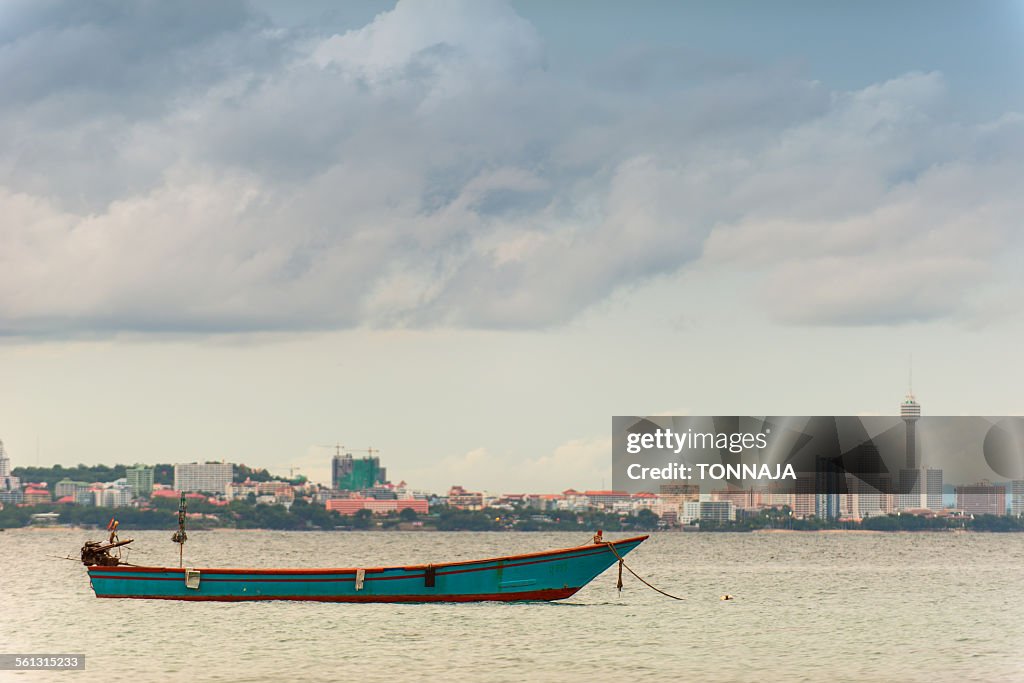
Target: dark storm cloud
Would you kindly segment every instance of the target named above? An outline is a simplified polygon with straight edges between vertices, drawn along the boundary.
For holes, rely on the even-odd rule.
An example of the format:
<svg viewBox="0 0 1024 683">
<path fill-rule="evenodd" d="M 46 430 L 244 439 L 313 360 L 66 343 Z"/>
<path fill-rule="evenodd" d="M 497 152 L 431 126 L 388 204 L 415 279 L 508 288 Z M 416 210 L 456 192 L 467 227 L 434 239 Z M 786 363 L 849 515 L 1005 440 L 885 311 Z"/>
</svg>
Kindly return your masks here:
<svg viewBox="0 0 1024 683">
<path fill-rule="evenodd" d="M 0 103 L 6 108 L 27 106 L 53 99 L 129 114 L 152 114 L 160 112 L 183 90 L 194 91 L 241 71 L 262 71 L 280 59 L 280 45 L 268 36 L 270 26 L 248 12 L 244 3 L 227 0 L 214 3 L 190 2 L 18 2 L 5 6 L 0 43 L 0 80 L 4 85 Z M 72 120 L 91 112 L 78 110 L 66 112 Z"/>
<path fill-rule="evenodd" d="M 160 179 L 163 167 L 174 162 L 177 155 L 161 148 L 160 128 L 168 116 L 179 115 L 211 88 L 234 82 L 237 89 L 274 71 L 288 52 L 288 42 L 241 2 L 228 1 L 215 3 L 109 2 L 20 2 L 4 4 L 0 26 L 0 124 L 7 133 L 0 138 L 0 184 L 11 190 L 30 192 L 85 211 L 99 210 L 109 202 L 153 187 Z"/>
<path fill-rule="evenodd" d="M 997 121 L 966 125 L 952 118 L 947 87 L 940 74 L 908 74 L 854 92 L 832 91 L 785 68 L 765 67 L 683 51 L 633 52 L 612 57 L 588 78 L 576 79 L 549 71 L 537 31 L 502 3 L 404 2 L 357 31 L 319 36 L 313 28 L 280 30 L 242 4 L 80 3 L 7 5 L 0 47 L 0 120 L 7 134 L 0 141 L 0 334 L 73 335 L 122 331 L 194 333 L 339 328 L 362 325 L 526 328 L 559 325 L 615 292 L 703 260 L 717 270 L 753 277 L 772 317 L 800 324 L 886 324 L 963 315 L 975 289 L 1001 281 L 992 259 L 1020 248 L 1016 232 L 1022 120 L 1011 113 Z"/>
</svg>

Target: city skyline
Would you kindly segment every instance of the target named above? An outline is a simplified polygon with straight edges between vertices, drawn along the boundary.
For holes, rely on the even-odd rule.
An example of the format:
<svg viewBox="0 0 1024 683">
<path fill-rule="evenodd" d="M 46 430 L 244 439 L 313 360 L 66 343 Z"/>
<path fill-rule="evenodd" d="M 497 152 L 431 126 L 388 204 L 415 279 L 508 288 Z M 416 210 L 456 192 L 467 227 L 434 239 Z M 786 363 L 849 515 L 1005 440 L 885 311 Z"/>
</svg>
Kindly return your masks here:
<svg viewBox="0 0 1024 683">
<path fill-rule="evenodd" d="M 892 417 L 905 423 L 905 466 L 892 474 L 894 486 L 899 481 L 899 508 L 913 508 L 912 500 L 920 499 L 922 508 L 941 508 L 944 494 L 948 496 L 955 484 L 943 482 L 943 468 L 933 468 L 935 456 L 932 450 L 927 458 L 921 453 L 916 434 L 916 422 L 922 418 L 922 409 L 911 386 Z M 278 476 L 283 476 L 285 470 L 292 479 L 297 473 L 312 483 L 337 489 L 342 487 L 337 483 L 354 475 L 360 480 L 365 479 L 365 485 L 357 488 L 371 488 L 373 482 L 385 483 L 389 481 L 379 456 L 380 450 L 375 448 L 357 448 L 342 446 L 339 442 L 332 446 L 320 444 L 313 447 L 322 460 L 321 467 L 296 467 L 292 458 L 286 466 L 256 466 Z M 975 454 L 984 458 L 974 465 L 961 461 L 955 469 L 960 486 L 991 481 L 1000 482 L 1008 486 L 1019 479 L 1010 470 L 1024 475 L 1024 462 L 1018 462 L 1020 442 L 1007 442 L 993 455 L 988 452 L 989 446 Z M 614 478 L 603 476 L 599 486 L 590 482 L 569 482 L 547 487 L 540 481 L 536 485 L 517 488 L 473 486 L 482 490 L 512 492 L 539 492 L 572 489 L 605 489 Z M 971 448 L 971 437 L 952 427 L 942 429 L 930 436 L 934 443 L 953 441 L 962 443 L 952 448 Z M 438 487 L 420 486 L 411 481 L 409 485 L 418 490 L 441 490 L 454 484 L 473 483 L 471 479 L 457 476 Z M 0 476 L 6 476 L 12 468 L 10 458 L 0 439 Z M 252 465 L 243 460 L 222 458 L 194 458 L 189 463 L 222 463 Z M 149 462 L 137 458 L 133 461 L 102 461 L 93 465 L 128 464 L 147 466 L 171 463 Z M 1019 424 L 1000 431 L 1000 435 L 1019 440 Z M 1011 468 L 1003 472 L 993 470 L 992 456 L 1001 461 L 1001 467 Z M 871 477 L 871 467 L 861 470 L 854 469 L 850 474 Z M 612 469 L 611 454 L 611 441 L 609 437 L 609 475 Z M 984 461 L 987 472 L 979 476 L 979 468 Z M 871 414 L 857 417 L 869 420 L 875 417 L 885 417 Z M 322 470 L 327 474 L 319 479 L 315 473 Z M 332 449 L 335 453 L 328 458 L 326 449 Z M 71 463 L 59 463 L 52 464 L 71 467 Z M 354 457 L 353 452 L 369 455 Z M 184 466 L 179 462 L 174 468 Z M 398 477 L 404 482 L 408 477 Z M 882 489 L 890 488 L 887 483 Z M 685 419 L 691 416 L 677 416 Z M 873 447 L 877 458 L 877 448 Z"/>
<path fill-rule="evenodd" d="M 1019 179 L 1024 169 L 1024 65 L 1019 4 L 904 3 L 847 8 L 808 2 L 742 3 L 742 10 L 703 3 L 589 3 L 585 32 L 575 11 L 533 0 L 292 4 L 227 2 L 198 11 L 187 3 L 83 10 L 77 3 L 5 3 L 0 10 L 0 120 L 11 133 L 0 144 L 0 432 L 20 462 L 178 461 L 183 453 L 330 479 L 320 443 L 373 444 L 405 478 L 435 489 L 462 479 L 490 488 L 597 486 L 610 479 L 608 418 L 614 415 L 889 414 L 903 387 L 906 349 L 914 349 L 917 387 L 933 415 L 1023 415 L 1024 366 L 1016 361 L 1024 286 Z"/>
<path fill-rule="evenodd" d="M 52 482 L 26 483 L 22 490 L 0 486 L 0 511 L 10 506 L 29 511 L 18 518 L 25 523 L 54 524 L 65 517 L 84 520 L 94 513 L 72 511 L 76 508 L 133 508 L 130 518 L 160 525 L 157 499 L 176 502 L 179 496 L 206 506 L 208 511 L 228 512 L 228 518 L 219 517 L 219 524 L 237 519 L 228 504 L 238 501 L 256 506 L 247 513 L 247 524 L 262 504 L 282 508 L 274 523 L 295 524 L 280 517 L 298 500 L 303 499 L 302 515 L 311 505 L 349 517 L 364 510 L 374 516 L 401 515 L 409 509 L 414 514 L 403 517 L 406 523 L 415 522 L 418 515 L 431 513 L 431 506 L 473 511 L 487 509 L 555 514 L 544 523 L 561 523 L 559 512 L 611 512 L 631 516 L 649 515 L 643 524 L 672 528 L 680 525 L 735 522 L 773 529 L 780 520 L 809 520 L 807 529 L 821 528 L 815 520 L 828 524 L 841 523 L 871 524 L 875 530 L 964 528 L 964 524 L 983 515 L 1021 517 L 1024 503 L 1024 479 L 995 485 L 986 481 L 953 487 L 955 498 L 946 503 L 941 495 L 933 499 L 930 493 L 910 502 L 904 494 L 876 492 L 872 489 L 829 492 L 829 482 L 804 480 L 809 486 L 788 491 L 771 487 L 726 487 L 703 493 L 698 485 L 685 483 L 661 483 L 656 491 L 588 490 L 569 489 L 559 492 L 488 492 L 452 485 L 447 492 L 429 492 L 372 478 L 361 483 L 347 480 L 354 470 L 348 467 L 344 482 L 335 482 L 330 488 L 311 482 L 292 482 L 234 477 L 234 463 L 180 463 L 173 465 L 173 485 L 155 482 L 155 470 L 141 465 L 126 469 L 123 477 L 91 483 L 65 478 Z M 922 520 L 915 522 L 878 522 L 878 518 L 898 517 L 902 514 Z M 366 456 L 359 460 L 381 473 L 379 458 Z M 819 458 L 826 474 L 831 458 Z M 981 528 L 991 530 L 993 522 L 980 520 Z M 312 512 L 321 522 L 331 518 Z M 31 512 L 42 504 L 44 512 Z"/>
<path fill-rule="evenodd" d="M 973 468 L 973 474 L 963 479 L 964 469 L 958 483 L 944 481 L 942 468 L 934 467 L 935 455 L 916 469 L 902 468 L 893 473 L 882 475 L 885 467 L 872 437 L 847 454 L 855 459 L 846 462 L 841 458 L 817 457 L 815 477 L 825 476 L 835 468 L 835 475 L 842 474 L 843 482 L 820 479 L 814 483 L 804 471 L 797 479 L 796 486 L 766 482 L 740 487 L 724 479 L 710 493 L 763 497 L 769 501 L 784 491 L 814 500 L 809 509 L 820 515 L 824 506 L 830 511 L 823 516 L 834 517 L 833 507 L 838 510 L 838 501 L 830 501 L 834 491 L 848 491 L 840 495 L 849 501 L 842 508 L 857 517 L 901 510 L 941 510 L 949 505 L 953 494 L 959 502 L 961 490 L 993 486 L 1003 489 L 1008 507 L 1019 508 L 1024 480 L 1010 474 L 993 470 L 979 475 L 980 460 Z M 589 486 L 571 485 L 564 489 L 548 487 L 487 489 L 459 479 L 440 489 L 423 487 L 399 477 L 400 481 L 390 481 L 376 449 L 352 449 L 370 454 L 356 457 L 338 443 L 331 458 L 329 482 L 308 477 L 292 470 L 287 479 L 264 468 L 257 471 L 273 474 L 282 482 L 288 479 L 328 490 L 368 491 L 379 489 L 398 489 L 438 495 L 443 488 L 462 489 L 466 483 L 487 495 L 540 494 L 588 490 Z M 174 483 L 171 490 L 224 492 L 232 482 L 234 467 L 249 467 L 245 462 L 230 462 L 223 460 L 198 460 L 182 463 L 110 463 L 126 468 L 126 478 L 116 480 L 139 491 L 138 481 L 149 482 L 143 489 L 153 488 L 153 467 L 173 467 Z M 18 477 L 10 476 L 14 468 L 0 439 L 0 490 L 15 490 L 22 486 L 29 488 L 37 485 L 28 476 L 23 483 Z M 664 489 L 666 485 L 653 480 L 650 487 L 637 491 L 633 485 L 617 491 L 614 482 L 610 490 L 603 483 L 598 490 L 635 495 L 654 494 L 656 488 Z M 989 435 L 999 432 L 998 437 L 1012 437 L 1019 426 L 990 421 Z M 995 457 L 1019 456 L 1020 443 L 1004 443 Z M 858 453 L 866 446 L 879 464 L 860 462 Z M 90 482 L 69 480 L 66 476 L 61 480 L 85 489 Z M 986 436 L 984 459 L 991 469 L 992 463 Z M 920 418 L 920 406 L 915 403 L 914 422 Z M 673 486 L 691 487 L 690 483 L 677 481 Z M 912 440 L 908 438 L 906 453 L 909 459 Z M 886 498 L 889 502 L 882 505 L 874 498 Z M 698 484 L 691 486 L 700 493 L 702 486 Z M 215 483 L 204 487 L 196 482 Z M 885 481 L 875 481 L 881 475 Z M 940 430 L 937 438 L 944 439 Z"/>
<path fill-rule="evenodd" d="M 150 510 L 149 498 L 191 496 L 218 507 L 238 500 L 290 507 L 298 496 L 323 505 L 326 512 L 349 516 L 365 511 L 372 515 L 407 514 L 428 514 L 431 500 L 450 508 L 476 510 L 490 507 L 513 510 L 521 506 L 546 512 L 603 510 L 635 515 L 644 509 L 667 528 L 699 522 L 774 525 L 779 514 L 801 519 L 863 523 L 869 519 L 901 514 L 922 515 L 948 529 L 951 519 L 991 515 L 1020 517 L 1024 508 L 1024 478 L 993 482 L 983 474 L 970 483 L 945 483 L 941 464 L 950 465 L 947 450 L 952 448 L 960 462 L 968 452 L 961 444 L 973 444 L 991 472 L 1003 477 L 1024 475 L 1024 462 L 1020 462 L 1024 425 L 1020 420 L 963 418 L 941 418 L 938 430 L 925 421 L 923 449 L 918 446 L 917 427 L 923 412 L 911 385 L 899 406 L 899 416 L 891 419 L 822 417 L 801 418 L 703 417 L 696 420 L 722 425 L 727 431 L 715 432 L 679 416 L 670 416 L 674 426 L 650 430 L 660 418 L 616 420 L 616 435 L 626 425 L 636 455 L 644 450 L 639 444 L 678 454 L 687 442 L 693 450 L 687 458 L 726 451 L 738 459 L 750 449 L 758 459 L 785 456 L 787 463 L 799 463 L 800 477 L 787 465 L 790 481 L 737 482 L 734 478 L 758 477 L 756 467 L 730 463 L 738 474 L 717 476 L 716 489 L 677 473 L 706 466 L 675 467 L 676 476 L 661 475 L 657 490 L 614 479 L 612 489 L 569 488 L 556 494 L 544 489 L 468 490 L 458 481 L 446 493 L 390 481 L 375 448 L 353 449 L 335 443 L 329 484 L 303 477 L 292 482 L 262 480 L 266 470 L 250 471 L 243 481 L 234 475 L 246 464 L 211 461 L 173 464 L 173 485 L 155 484 L 155 470 L 140 464 L 125 468 L 125 477 L 93 483 L 63 478 L 50 489 L 48 479 L 22 482 L 12 475 L 11 462 L 0 439 L 0 505 L 34 506 L 57 503 L 111 508 L 132 506 Z M 57 512 L 43 512 L 29 517 L 51 525 L 60 517 Z M 884 443 L 889 460 L 898 459 L 899 470 L 887 470 L 878 444 Z M 893 420 L 904 423 L 904 434 L 893 444 Z M 760 425 L 757 436 L 749 431 L 751 420 Z M 813 464 L 801 457 L 802 452 L 814 452 Z M 616 470 L 624 468 L 616 453 Z M 970 468 L 977 475 L 980 461 Z M 367 454 L 356 458 L 351 450 Z"/>
</svg>

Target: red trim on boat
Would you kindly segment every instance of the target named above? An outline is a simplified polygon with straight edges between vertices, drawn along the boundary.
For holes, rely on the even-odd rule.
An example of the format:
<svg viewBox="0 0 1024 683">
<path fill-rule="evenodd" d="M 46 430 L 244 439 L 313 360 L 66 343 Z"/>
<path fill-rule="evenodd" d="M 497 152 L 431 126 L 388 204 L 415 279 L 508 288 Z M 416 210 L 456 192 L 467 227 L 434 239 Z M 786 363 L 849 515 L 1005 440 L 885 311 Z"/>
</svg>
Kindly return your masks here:
<svg viewBox="0 0 1024 683">
<path fill-rule="evenodd" d="M 423 571 L 430 565 L 439 570 L 446 567 L 464 567 L 468 565 L 514 561 L 535 558 L 552 558 L 556 556 L 590 550 L 599 551 L 592 554 L 607 550 L 607 544 L 587 544 L 577 547 L 477 560 L 459 561 L 454 562 L 393 567 L 363 568 L 366 573 L 394 570 Z M 240 568 L 195 568 L 206 574 L 334 574 L 355 573 L 358 568 L 254 568 L 250 569 Z M 143 567 L 124 565 L 109 567 L 93 565 L 89 567 L 90 575 L 93 570 L 108 572 L 184 572 L 183 568 L 151 567 Z M 647 539 L 649 535 L 645 535 L 610 542 L 615 546 L 632 543 L 639 543 Z M 535 563 L 530 562 L 504 566 L 516 566 Z M 473 571 L 473 569 L 461 569 L 459 571 Z M 103 577 L 107 578 L 127 578 L 125 577 Z M 479 570 L 486 570 L 492 568 L 486 567 Z M 456 572 L 438 572 L 438 574 Z"/>
<path fill-rule="evenodd" d="M 244 579 L 234 578 L 214 578 L 208 574 L 234 574 L 243 573 L 236 570 L 211 570 L 201 569 L 204 581 L 243 582 L 241 583 L 256 582 L 266 583 L 275 582 L 351 582 L 355 580 L 353 575 L 340 576 L 336 578 L 292 578 L 280 574 L 301 576 L 311 573 L 306 570 L 278 570 L 273 577 Z M 123 573 L 136 567 L 98 567 L 89 569 L 90 577 L 98 579 L 164 581 L 178 581 L 183 580 L 178 576 L 167 577 L 110 575 L 103 573 L 115 568 Z M 491 571 L 556 561 L 563 559 L 560 555 L 530 561 L 481 567 L 471 567 L 435 573 L 439 576 L 482 571 Z M 425 574 L 406 574 L 395 576 L 371 576 L 370 573 L 388 571 L 383 569 L 368 569 L 364 581 L 398 580 L 423 578 Z M 573 555 L 573 559 L 606 553 L 607 548 L 602 546 L 595 551 Z M 162 571 L 177 573 L 184 573 L 184 568 L 170 568 Z M 264 575 L 268 572 L 252 572 L 260 576 Z M 153 568 L 137 568 L 152 572 Z M 328 574 L 338 572 L 322 572 Z"/>
</svg>

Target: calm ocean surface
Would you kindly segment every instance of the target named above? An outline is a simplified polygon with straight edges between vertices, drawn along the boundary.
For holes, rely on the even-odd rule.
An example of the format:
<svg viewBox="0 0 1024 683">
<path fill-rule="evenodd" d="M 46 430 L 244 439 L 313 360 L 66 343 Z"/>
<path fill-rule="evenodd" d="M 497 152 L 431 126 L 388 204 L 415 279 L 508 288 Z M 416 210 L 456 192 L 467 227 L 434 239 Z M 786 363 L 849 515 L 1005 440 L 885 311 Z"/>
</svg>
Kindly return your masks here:
<svg viewBox="0 0 1024 683">
<path fill-rule="evenodd" d="M 95 599 L 81 564 L 46 557 L 76 552 L 89 532 L 60 530 L 6 530 L 0 539 L 0 653 L 86 653 L 86 672 L 0 672 L 0 680 L 28 681 L 109 680 L 158 681 L 372 681 L 376 680 L 607 681 L 1024 681 L 1024 534 L 866 534 L 832 533 L 734 534 L 656 533 L 626 560 L 653 584 L 688 599 L 680 603 L 655 594 L 627 574 L 619 596 L 612 569 L 566 602 L 524 604 L 372 605 L 268 602 L 245 604 Z M 199 532 L 190 533 L 185 563 L 194 566 L 373 566 L 468 559 L 578 545 L 588 534 L 496 533 L 395 533 Z M 135 563 L 177 566 L 177 552 L 168 532 L 124 532 L 138 546 L 129 559 Z M 733 602 L 720 601 L 723 592 L 736 596 Z"/>
</svg>

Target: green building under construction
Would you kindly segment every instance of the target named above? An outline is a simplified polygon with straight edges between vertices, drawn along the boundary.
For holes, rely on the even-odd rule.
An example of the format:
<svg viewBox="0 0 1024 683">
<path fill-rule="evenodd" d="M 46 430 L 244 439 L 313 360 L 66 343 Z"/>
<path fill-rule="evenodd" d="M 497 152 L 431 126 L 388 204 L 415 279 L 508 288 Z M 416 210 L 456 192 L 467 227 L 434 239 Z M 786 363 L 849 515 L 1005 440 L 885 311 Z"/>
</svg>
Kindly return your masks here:
<svg viewBox="0 0 1024 683">
<path fill-rule="evenodd" d="M 386 468 L 380 466 L 380 459 L 374 455 L 355 459 L 350 452 L 343 455 L 339 453 L 333 457 L 332 468 L 332 488 L 338 490 L 357 491 L 370 488 L 387 483 Z"/>
</svg>

